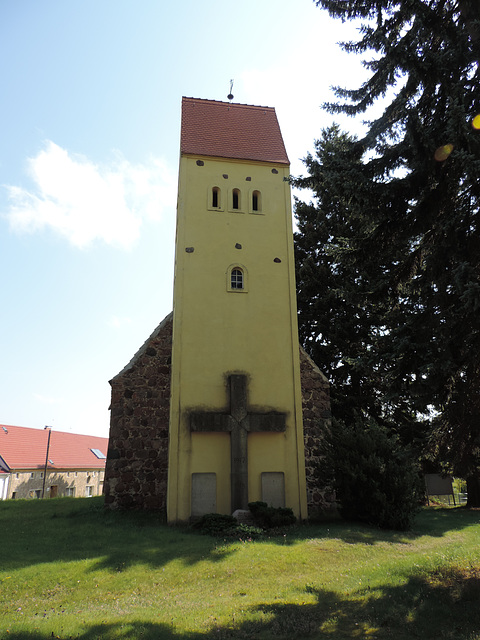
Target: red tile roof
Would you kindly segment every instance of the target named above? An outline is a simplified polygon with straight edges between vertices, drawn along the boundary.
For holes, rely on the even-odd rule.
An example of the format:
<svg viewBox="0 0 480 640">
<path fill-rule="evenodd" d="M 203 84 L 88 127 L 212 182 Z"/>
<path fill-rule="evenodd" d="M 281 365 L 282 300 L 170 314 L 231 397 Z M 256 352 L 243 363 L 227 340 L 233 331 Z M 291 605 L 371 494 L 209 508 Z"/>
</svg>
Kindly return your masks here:
<svg viewBox="0 0 480 640">
<path fill-rule="evenodd" d="M 37 429 L 5 425 L 0 425 L 0 466 L 6 466 L 10 469 L 28 469 L 43 468 L 45 464 L 48 438 L 48 429 Z M 62 432 L 52 429 L 48 457 L 53 463 L 47 466 L 51 469 L 100 469 L 105 467 L 105 459 L 99 459 L 90 449 L 99 449 L 106 457 L 108 445 L 108 438 Z"/>
<path fill-rule="evenodd" d="M 274 108 L 183 97 L 182 103 L 181 154 L 188 154 L 268 162 L 288 165 L 289 161 Z"/>
</svg>

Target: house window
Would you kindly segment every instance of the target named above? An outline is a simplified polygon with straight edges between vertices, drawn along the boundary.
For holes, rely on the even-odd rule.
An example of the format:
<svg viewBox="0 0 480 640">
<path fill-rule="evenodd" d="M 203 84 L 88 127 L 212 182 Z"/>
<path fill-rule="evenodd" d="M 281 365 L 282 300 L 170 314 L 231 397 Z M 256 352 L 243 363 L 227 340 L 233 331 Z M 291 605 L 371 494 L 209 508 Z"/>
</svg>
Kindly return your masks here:
<svg viewBox="0 0 480 640">
<path fill-rule="evenodd" d="M 217 187 L 213 187 L 212 190 L 212 205 L 210 205 L 214 208 L 219 208 L 220 206 L 220 189 Z"/>
<path fill-rule="evenodd" d="M 91 486 L 87 485 L 85 488 L 85 496 L 88 497 L 92 497 L 93 495 L 93 486 Z"/>
<path fill-rule="evenodd" d="M 67 487 L 66 490 L 65 495 L 68 497 L 74 497 L 75 495 L 75 487 Z"/>
<path fill-rule="evenodd" d="M 12 493 L 12 499 L 16 499 L 17 492 L 15 491 L 13 492 Z"/>
</svg>

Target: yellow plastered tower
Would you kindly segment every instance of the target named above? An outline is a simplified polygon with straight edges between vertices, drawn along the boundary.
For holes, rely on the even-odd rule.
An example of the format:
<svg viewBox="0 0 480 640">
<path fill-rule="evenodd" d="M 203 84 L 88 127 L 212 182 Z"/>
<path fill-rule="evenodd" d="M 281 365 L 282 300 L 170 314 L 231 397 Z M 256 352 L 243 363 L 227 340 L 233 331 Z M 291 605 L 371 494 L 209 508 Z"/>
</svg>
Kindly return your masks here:
<svg viewBox="0 0 480 640">
<path fill-rule="evenodd" d="M 289 163 L 274 108 L 187 98 L 182 101 L 181 147 L 177 215 L 167 509 L 168 522 L 181 522 L 208 512 L 228 513 L 247 508 L 248 502 L 263 500 L 273 506 L 290 506 L 298 518 L 307 518 L 304 448 L 296 307 Z"/>
</svg>

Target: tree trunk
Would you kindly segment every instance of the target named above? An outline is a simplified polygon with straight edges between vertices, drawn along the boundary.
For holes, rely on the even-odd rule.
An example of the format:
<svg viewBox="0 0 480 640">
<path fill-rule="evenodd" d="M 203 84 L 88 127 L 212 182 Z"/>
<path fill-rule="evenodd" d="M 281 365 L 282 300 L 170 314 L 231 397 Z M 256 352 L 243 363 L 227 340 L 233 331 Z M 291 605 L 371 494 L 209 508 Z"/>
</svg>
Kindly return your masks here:
<svg viewBox="0 0 480 640">
<path fill-rule="evenodd" d="M 480 508 L 480 476 L 476 475 L 477 476 L 469 476 L 467 479 L 467 492 L 468 496 L 467 501 L 467 508 Z"/>
</svg>

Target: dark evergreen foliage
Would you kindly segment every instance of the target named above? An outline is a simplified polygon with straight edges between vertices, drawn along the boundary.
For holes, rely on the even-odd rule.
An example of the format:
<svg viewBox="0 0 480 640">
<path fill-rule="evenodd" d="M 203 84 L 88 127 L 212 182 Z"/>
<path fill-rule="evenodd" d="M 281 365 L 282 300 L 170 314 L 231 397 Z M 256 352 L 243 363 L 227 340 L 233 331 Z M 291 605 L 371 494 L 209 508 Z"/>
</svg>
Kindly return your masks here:
<svg viewBox="0 0 480 640">
<path fill-rule="evenodd" d="M 255 522 L 258 526 L 264 529 L 268 529 L 287 526 L 294 524 L 296 522 L 296 518 L 291 508 L 283 507 L 276 508 L 267 505 L 267 503 L 260 501 L 248 503 L 248 507 L 251 512 Z"/>
<path fill-rule="evenodd" d="M 386 428 L 379 425 L 372 420 L 366 421 L 362 418 L 355 420 L 347 426 L 343 421 L 335 421 L 331 432 L 323 444 L 325 457 L 322 467 L 323 479 L 331 483 L 335 488 L 339 504 L 339 512 L 345 519 L 362 522 L 383 528 L 402 530 L 410 530 L 415 515 L 419 509 L 422 493 L 419 469 L 409 449 L 401 445 L 397 437 Z"/>
<path fill-rule="evenodd" d="M 397 430 L 404 442 L 416 442 L 432 458 L 468 480 L 469 505 L 480 506 L 480 254 L 479 204 L 480 181 L 480 2 L 473 0 L 322 0 L 315 3 L 341 19 L 361 19 L 360 40 L 343 44 L 346 50 L 363 55 L 370 78 L 358 89 L 335 89 L 339 103 L 325 105 L 333 113 L 362 114 L 378 99 L 395 92 L 380 117 L 369 123 L 367 133 L 358 141 L 331 127 L 316 144 L 316 155 L 305 158 L 309 176 L 295 181 L 297 186 L 313 189 L 315 199 L 311 204 L 296 203 L 300 333 L 308 351 L 331 374 L 336 414 L 351 422 L 355 410 Z"/>
<path fill-rule="evenodd" d="M 232 515 L 214 513 L 210 513 L 204 515 L 193 523 L 193 528 L 205 533 L 214 536 L 221 536 L 235 529 L 238 524 L 237 520 Z"/>
</svg>

